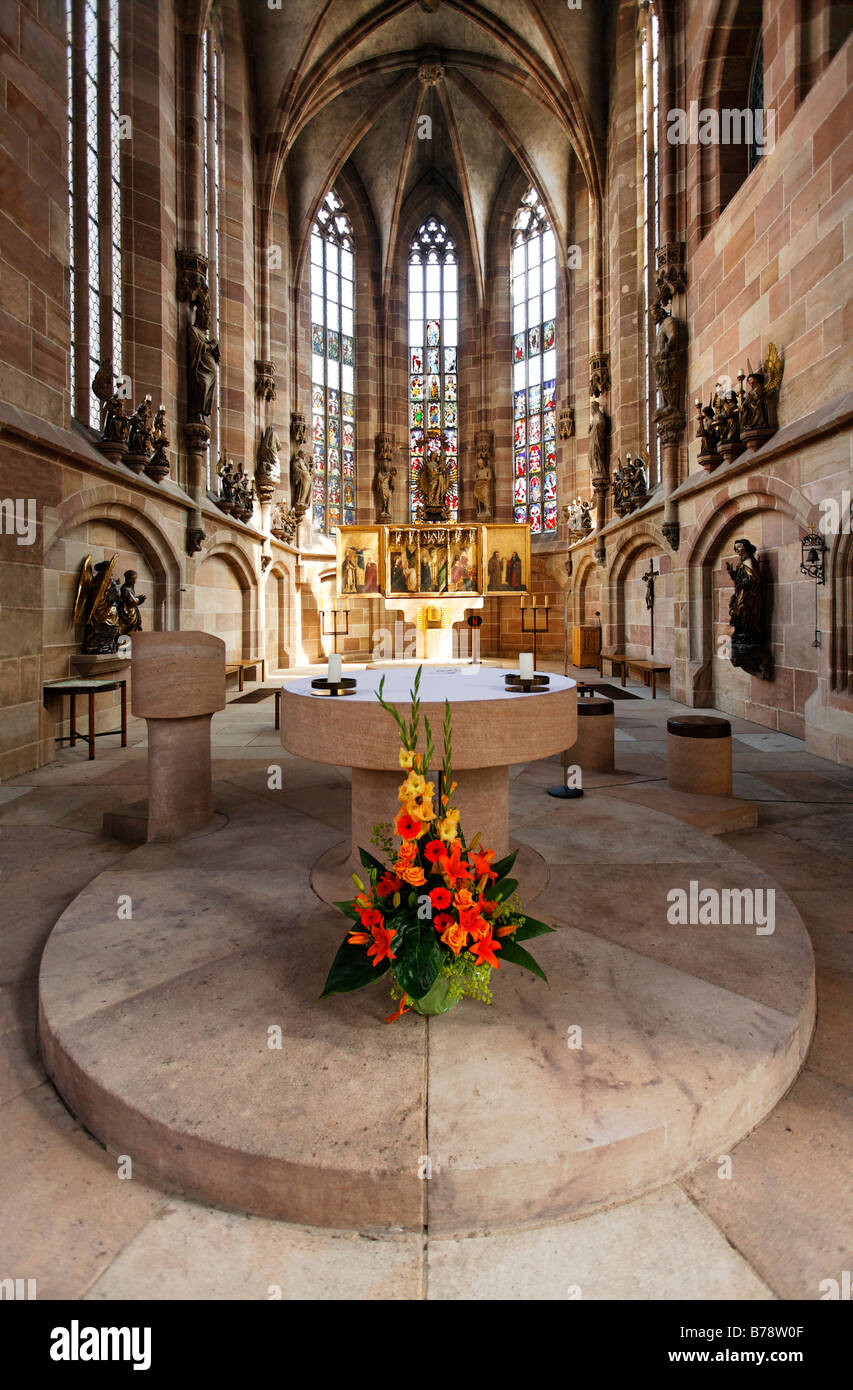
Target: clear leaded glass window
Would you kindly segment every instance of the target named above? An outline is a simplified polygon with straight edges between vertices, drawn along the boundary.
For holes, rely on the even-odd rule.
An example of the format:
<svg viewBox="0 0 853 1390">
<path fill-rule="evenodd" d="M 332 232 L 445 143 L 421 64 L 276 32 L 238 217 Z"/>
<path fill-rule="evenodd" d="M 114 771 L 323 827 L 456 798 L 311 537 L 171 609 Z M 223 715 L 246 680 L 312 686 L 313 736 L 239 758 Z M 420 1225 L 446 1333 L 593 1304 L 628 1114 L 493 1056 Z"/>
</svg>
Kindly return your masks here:
<svg viewBox="0 0 853 1390">
<path fill-rule="evenodd" d="M 752 137 L 748 149 L 748 172 L 752 171 L 764 155 L 764 145 L 754 138 L 757 129 L 766 138 L 766 117 L 763 110 L 764 104 L 764 80 L 763 33 L 759 32 L 755 48 L 750 78 L 749 97 L 749 105 L 752 115 Z M 758 124 L 759 117 L 762 124 Z"/>
<path fill-rule="evenodd" d="M 528 522 L 532 533 L 557 531 L 556 427 L 556 241 L 537 190 L 529 188 L 513 221 L 511 263 L 513 411 L 513 473 L 514 521 Z"/>
<path fill-rule="evenodd" d="M 122 375 L 123 366 L 120 142 L 121 138 L 118 0 L 66 0 L 68 109 L 69 249 L 71 276 L 71 357 L 70 380 L 72 413 L 97 428 L 99 424 L 99 406 L 89 387 L 102 360 L 111 360 L 115 374 Z M 109 235 L 102 240 L 100 227 L 109 228 Z M 79 128 L 85 138 L 76 139 Z"/>
<path fill-rule="evenodd" d="M 452 520 L 458 516 L 458 265 L 455 245 L 444 224 L 432 216 L 419 227 L 409 249 L 409 361 L 410 513 L 413 521 L 423 521 L 424 499 L 418 482 L 426 453 L 442 453 L 450 477 L 445 500 Z"/>
<path fill-rule="evenodd" d="M 312 502 L 314 529 L 331 534 L 339 524 L 355 524 L 355 347 L 354 324 L 354 244 L 351 224 L 340 199 L 330 190 L 320 209 L 311 235 L 312 427 L 314 472 Z"/>
<path fill-rule="evenodd" d="M 651 317 L 651 307 L 655 292 L 655 254 L 660 238 L 659 157 L 659 92 L 660 88 L 659 21 L 653 5 L 645 8 L 640 38 L 640 89 L 642 120 L 641 145 L 642 177 L 641 181 L 642 217 L 641 267 L 644 304 L 645 343 L 644 348 L 644 398 L 647 404 L 645 423 L 647 457 L 650 462 L 650 484 L 654 484 L 660 479 L 660 458 L 661 444 L 653 421 L 657 402 L 653 366 L 655 324 Z"/>
<path fill-rule="evenodd" d="M 205 32 L 202 50 L 202 104 L 204 115 L 204 137 L 202 167 L 204 216 L 203 221 L 203 251 L 208 259 L 208 284 L 211 308 L 211 335 L 221 338 L 221 294 L 220 290 L 221 222 L 222 102 L 221 98 L 222 68 L 221 57 L 212 31 L 209 27 Z M 222 366 L 217 374 L 210 421 L 209 470 L 212 485 L 220 451 L 223 445 L 221 398 Z"/>
</svg>

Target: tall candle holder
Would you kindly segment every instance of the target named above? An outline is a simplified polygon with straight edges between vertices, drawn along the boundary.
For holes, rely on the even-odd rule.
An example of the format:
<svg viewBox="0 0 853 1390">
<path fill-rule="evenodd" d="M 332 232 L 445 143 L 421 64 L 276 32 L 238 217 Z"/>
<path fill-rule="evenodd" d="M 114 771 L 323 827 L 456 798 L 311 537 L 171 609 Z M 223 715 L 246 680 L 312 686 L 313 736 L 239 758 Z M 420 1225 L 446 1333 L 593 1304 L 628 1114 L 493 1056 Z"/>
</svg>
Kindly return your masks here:
<svg viewBox="0 0 853 1390">
<path fill-rule="evenodd" d="M 521 632 L 526 635 L 532 635 L 533 641 L 534 668 L 536 663 L 538 635 L 549 632 L 549 615 L 548 598 L 544 597 L 544 603 L 537 606 L 537 601 L 534 595 L 530 606 L 526 605 L 523 597 L 521 601 Z M 540 623 L 538 619 L 544 615 L 544 622 Z M 526 621 L 529 617 L 533 619 L 530 622 Z"/>
<path fill-rule="evenodd" d="M 333 635 L 333 651 L 337 653 L 337 643 L 338 637 L 348 635 L 349 631 L 349 614 L 348 609 L 339 610 L 335 606 L 330 610 L 322 609 L 322 636 Z M 338 617 L 342 615 L 345 621 L 343 627 L 338 626 Z M 327 619 L 330 615 L 333 620 L 331 627 L 327 623 Z"/>
</svg>

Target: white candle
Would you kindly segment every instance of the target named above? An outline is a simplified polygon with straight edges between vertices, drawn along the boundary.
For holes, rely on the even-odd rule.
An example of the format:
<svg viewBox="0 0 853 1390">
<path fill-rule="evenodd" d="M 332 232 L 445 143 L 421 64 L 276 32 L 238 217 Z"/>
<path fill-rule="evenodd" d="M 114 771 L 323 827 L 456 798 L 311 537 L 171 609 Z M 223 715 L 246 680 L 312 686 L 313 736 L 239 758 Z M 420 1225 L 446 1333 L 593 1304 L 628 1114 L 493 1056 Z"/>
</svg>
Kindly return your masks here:
<svg viewBox="0 0 853 1390">
<path fill-rule="evenodd" d="M 532 681 L 534 676 L 534 658 L 532 653 L 521 653 L 519 656 L 519 671 L 521 680 L 526 681 Z"/>
<path fill-rule="evenodd" d="M 327 679 L 330 684 L 336 684 L 340 683 L 342 675 L 342 660 L 340 655 L 332 653 L 329 657 L 328 664 Z"/>
</svg>

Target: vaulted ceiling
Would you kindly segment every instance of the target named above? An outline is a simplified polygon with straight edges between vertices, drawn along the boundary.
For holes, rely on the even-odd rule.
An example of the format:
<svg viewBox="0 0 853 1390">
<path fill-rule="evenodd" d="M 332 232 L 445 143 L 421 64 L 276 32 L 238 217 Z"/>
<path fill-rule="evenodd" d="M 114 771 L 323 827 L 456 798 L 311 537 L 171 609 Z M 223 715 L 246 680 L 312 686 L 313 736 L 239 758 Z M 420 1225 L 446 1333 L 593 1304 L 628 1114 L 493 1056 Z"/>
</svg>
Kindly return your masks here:
<svg viewBox="0 0 853 1390">
<path fill-rule="evenodd" d="M 587 0 L 578 10 L 564 0 L 385 0 L 284 0 L 280 10 L 257 2 L 250 10 L 263 179 L 272 200 L 282 178 L 294 243 L 303 244 L 319 202 L 347 162 L 365 191 L 379 235 L 383 266 L 387 269 L 406 202 L 424 185 L 443 188 L 465 218 L 479 288 L 487 275 L 487 232 L 498 189 L 516 169 L 541 190 L 561 242 L 568 224 L 569 169 L 574 155 L 594 199 L 600 197 L 604 117 L 606 0 Z"/>
</svg>

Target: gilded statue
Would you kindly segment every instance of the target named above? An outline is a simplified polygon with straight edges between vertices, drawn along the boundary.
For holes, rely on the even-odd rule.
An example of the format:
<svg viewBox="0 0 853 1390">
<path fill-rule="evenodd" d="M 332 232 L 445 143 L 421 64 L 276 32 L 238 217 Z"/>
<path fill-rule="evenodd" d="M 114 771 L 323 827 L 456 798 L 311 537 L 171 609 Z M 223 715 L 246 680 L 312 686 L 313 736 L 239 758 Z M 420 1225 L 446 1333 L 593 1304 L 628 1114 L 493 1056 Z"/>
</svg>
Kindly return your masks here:
<svg viewBox="0 0 853 1390">
<path fill-rule="evenodd" d="M 122 634 L 121 611 L 121 592 L 118 584 L 112 575 L 118 556 L 114 553 L 109 561 L 103 561 L 93 566 L 91 553 L 83 560 L 79 576 L 72 621 L 74 626 L 84 625 L 82 652 L 86 655 L 114 655 L 118 650 L 119 639 Z"/>
<path fill-rule="evenodd" d="M 121 588 L 119 602 L 119 620 L 122 634 L 130 634 L 143 629 L 140 607 L 146 600 L 145 595 L 137 595 L 135 589 L 138 576 L 136 571 L 129 570 L 124 573 L 124 583 Z"/>
</svg>

